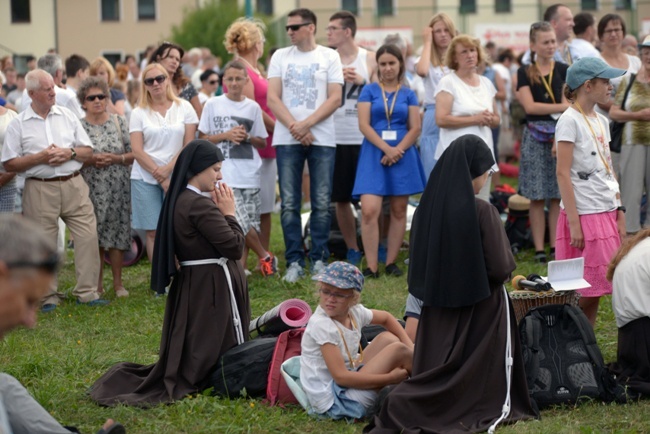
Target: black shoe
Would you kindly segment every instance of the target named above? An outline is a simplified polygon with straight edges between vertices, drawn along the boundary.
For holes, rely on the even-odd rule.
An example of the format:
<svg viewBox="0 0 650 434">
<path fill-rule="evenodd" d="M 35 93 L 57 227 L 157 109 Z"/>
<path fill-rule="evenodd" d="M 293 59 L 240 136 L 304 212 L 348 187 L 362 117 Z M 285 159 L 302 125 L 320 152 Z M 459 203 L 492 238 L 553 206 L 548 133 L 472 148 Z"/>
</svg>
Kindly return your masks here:
<svg viewBox="0 0 650 434">
<path fill-rule="evenodd" d="M 392 263 L 385 266 L 385 273 L 388 275 L 392 275 L 398 277 L 403 275 L 403 274 L 402 270 L 394 263 Z"/>
<path fill-rule="evenodd" d="M 365 270 L 364 268 L 363 274 L 364 278 L 379 278 L 379 272 L 377 271 L 373 272 L 370 268 L 366 268 Z"/>
<path fill-rule="evenodd" d="M 534 256 L 534 262 L 541 264 L 543 264 L 547 263 L 547 257 L 545 252 L 543 251 L 537 251 Z"/>
</svg>

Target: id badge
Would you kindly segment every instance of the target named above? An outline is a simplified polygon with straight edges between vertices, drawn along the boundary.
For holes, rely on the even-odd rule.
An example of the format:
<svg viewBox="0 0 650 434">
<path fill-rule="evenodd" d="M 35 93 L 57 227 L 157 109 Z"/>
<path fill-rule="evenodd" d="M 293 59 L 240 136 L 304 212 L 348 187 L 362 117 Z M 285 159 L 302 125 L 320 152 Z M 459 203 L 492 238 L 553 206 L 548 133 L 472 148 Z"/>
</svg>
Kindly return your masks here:
<svg viewBox="0 0 650 434">
<path fill-rule="evenodd" d="M 397 132 L 393 130 L 383 130 L 382 133 L 382 140 L 388 141 L 389 140 L 397 140 Z"/>
<path fill-rule="evenodd" d="M 619 185 L 617 181 L 613 179 L 605 179 L 605 182 L 608 187 L 610 190 L 611 191 L 615 193 L 619 193 Z"/>
</svg>

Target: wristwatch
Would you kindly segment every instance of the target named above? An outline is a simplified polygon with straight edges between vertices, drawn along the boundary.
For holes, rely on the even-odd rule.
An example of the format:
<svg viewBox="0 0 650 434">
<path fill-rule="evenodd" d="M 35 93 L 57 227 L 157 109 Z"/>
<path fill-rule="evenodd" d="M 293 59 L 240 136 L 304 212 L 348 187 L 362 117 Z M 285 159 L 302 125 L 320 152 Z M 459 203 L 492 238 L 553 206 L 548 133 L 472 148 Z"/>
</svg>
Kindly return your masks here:
<svg viewBox="0 0 650 434">
<path fill-rule="evenodd" d="M 71 148 L 71 156 L 70 160 L 74 160 L 76 158 L 77 154 L 74 148 Z"/>
<path fill-rule="evenodd" d="M 617 211 L 623 211 L 621 212 L 626 213 L 626 207 L 622 206 L 618 206 L 620 207 L 617 207 Z"/>
</svg>

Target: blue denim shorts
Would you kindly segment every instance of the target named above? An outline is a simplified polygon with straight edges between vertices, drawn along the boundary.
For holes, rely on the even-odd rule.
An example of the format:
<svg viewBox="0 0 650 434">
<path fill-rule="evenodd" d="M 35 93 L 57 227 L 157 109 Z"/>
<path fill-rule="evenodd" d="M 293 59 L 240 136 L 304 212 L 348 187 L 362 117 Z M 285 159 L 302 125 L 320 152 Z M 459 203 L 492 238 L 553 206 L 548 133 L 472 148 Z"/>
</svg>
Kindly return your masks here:
<svg viewBox="0 0 650 434">
<path fill-rule="evenodd" d="M 149 230 L 156 230 L 159 216 L 164 198 L 164 190 L 160 185 L 147 183 L 141 180 L 131 179 L 131 186 L 132 214 L 132 227 L 136 229 Z"/>
<path fill-rule="evenodd" d="M 334 396 L 334 400 L 333 404 L 325 414 L 327 416 L 335 420 L 346 418 L 347 419 L 360 419 L 366 416 L 366 408 L 359 402 L 348 397 L 346 393 L 348 389 L 340 386 L 333 382 L 332 383 L 332 391 Z"/>
</svg>

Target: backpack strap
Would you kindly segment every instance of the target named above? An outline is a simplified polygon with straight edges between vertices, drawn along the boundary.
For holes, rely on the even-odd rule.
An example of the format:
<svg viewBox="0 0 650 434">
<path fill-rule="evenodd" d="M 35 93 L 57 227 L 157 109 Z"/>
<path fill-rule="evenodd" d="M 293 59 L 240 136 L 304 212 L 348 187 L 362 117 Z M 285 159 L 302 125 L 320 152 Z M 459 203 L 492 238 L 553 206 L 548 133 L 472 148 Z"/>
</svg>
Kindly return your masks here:
<svg viewBox="0 0 650 434">
<path fill-rule="evenodd" d="M 588 354 L 594 365 L 600 369 L 604 369 L 604 360 L 601 352 L 598 346 L 593 328 L 584 314 L 579 308 L 566 304 L 564 306 L 564 312 L 571 318 L 578 328 L 580 332 L 582 339 L 585 344 Z"/>
<path fill-rule="evenodd" d="M 636 78 L 636 74 L 632 73 L 630 77 L 630 80 L 626 88 L 623 99 L 621 105 L 621 109 L 625 111 L 625 105 L 628 95 L 633 84 Z"/>
<path fill-rule="evenodd" d="M 529 389 L 531 389 L 537 378 L 539 373 L 539 343 L 541 336 L 541 316 L 539 312 L 534 310 L 524 317 L 525 325 L 524 323 L 526 338 L 525 344 L 530 351 L 530 358 L 527 365 L 526 374 Z"/>
</svg>

